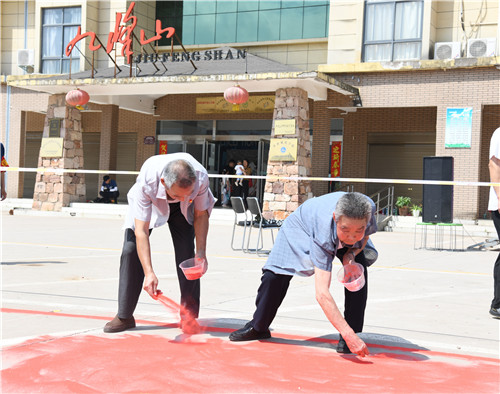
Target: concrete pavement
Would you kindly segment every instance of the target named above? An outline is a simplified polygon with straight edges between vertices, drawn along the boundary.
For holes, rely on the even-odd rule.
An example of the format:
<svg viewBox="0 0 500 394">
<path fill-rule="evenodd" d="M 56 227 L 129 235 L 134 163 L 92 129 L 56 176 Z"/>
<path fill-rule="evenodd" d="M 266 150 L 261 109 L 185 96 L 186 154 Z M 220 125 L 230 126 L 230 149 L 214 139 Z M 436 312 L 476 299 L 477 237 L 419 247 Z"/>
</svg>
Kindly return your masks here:
<svg viewBox="0 0 500 394">
<path fill-rule="evenodd" d="M 136 344 L 139 349 L 158 336 L 175 342 L 204 343 L 208 350 L 215 338 L 228 355 L 235 349 L 266 353 L 264 343 L 246 345 L 230 343 L 227 339 L 228 332 L 243 325 L 252 315 L 264 257 L 234 251 L 230 248 L 232 221 L 226 212 L 216 212 L 210 228 L 208 248 L 209 270 L 202 280 L 202 299 L 200 323 L 207 328 L 204 335 L 184 339 L 177 327 L 177 316 L 143 292 L 134 317 L 140 321 L 137 329 L 116 336 L 101 333 L 104 323 L 116 313 L 118 268 L 123 234 L 121 219 L 105 218 L 99 219 L 50 215 L 36 216 L 2 214 L 2 302 L 3 388 L 6 393 L 30 387 L 19 368 L 22 364 L 38 377 L 33 383 L 42 393 L 55 389 L 65 392 L 122 391 L 119 386 L 107 386 L 111 373 L 94 381 L 90 387 L 86 376 L 65 377 L 63 358 L 51 366 L 60 372 L 59 377 L 44 382 L 52 370 L 41 371 L 32 363 L 42 354 L 54 356 L 77 345 L 74 341 L 92 338 L 89 352 L 95 347 L 106 353 L 111 339 L 134 341 L 143 338 Z M 463 388 L 462 392 L 494 392 L 500 382 L 499 363 L 499 320 L 491 318 L 488 313 L 493 291 L 492 271 L 497 251 L 468 251 L 460 252 L 413 249 L 413 233 L 381 233 L 371 236 L 381 257 L 369 270 L 369 297 L 363 337 L 372 351 L 371 361 L 380 368 L 374 377 L 391 368 L 384 362 L 405 360 L 424 366 L 411 358 L 417 355 L 447 366 L 445 374 L 465 364 L 474 365 L 489 373 L 478 381 L 460 373 L 444 386 L 426 386 L 427 372 L 415 373 L 413 379 L 424 386 L 410 391 L 429 392 L 429 387 L 450 389 Z M 274 344 L 296 345 L 298 340 L 307 342 L 309 351 L 321 341 L 320 352 L 341 362 L 342 358 L 333 350 L 338 334 L 325 317 L 314 297 L 314 280 L 310 278 L 293 278 L 286 298 L 272 326 Z M 177 301 L 180 297 L 173 264 L 173 253 L 168 227 L 163 227 L 152 231 L 153 264 L 160 280 L 159 287 L 167 297 Z M 200 385 L 192 390 L 180 383 L 167 391 L 164 386 L 144 385 L 145 391 L 156 392 L 301 391 L 299 386 L 280 386 L 281 379 L 267 381 L 256 389 L 255 382 L 236 390 L 229 377 L 221 375 L 209 386 Z M 402 380 L 390 390 L 384 382 L 365 381 L 355 392 L 404 392 L 405 382 L 400 373 L 395 371 L 391 379 Z M 334 392 L 342 386 L 316 386 L 319 380 L 328 378 L 326 374 L 304 385 L 311 392 Z M 343 305 L 343 287 L 333 278 L 331 291 L 341 310 Z M 467 236 L 465 246 L 485 240 Z M 123 391 L 143 390 L 139 387 L 125 385 Z M 45 347 L 58 342 L 62 345 L 53 349 Z M 91 370 L 96 361 L 92 359 L 87 368 Z M 271 240 L 266 230 L 266 243 Z M 341 267 L 337 261 L 334 271 Z"/>
</svg>

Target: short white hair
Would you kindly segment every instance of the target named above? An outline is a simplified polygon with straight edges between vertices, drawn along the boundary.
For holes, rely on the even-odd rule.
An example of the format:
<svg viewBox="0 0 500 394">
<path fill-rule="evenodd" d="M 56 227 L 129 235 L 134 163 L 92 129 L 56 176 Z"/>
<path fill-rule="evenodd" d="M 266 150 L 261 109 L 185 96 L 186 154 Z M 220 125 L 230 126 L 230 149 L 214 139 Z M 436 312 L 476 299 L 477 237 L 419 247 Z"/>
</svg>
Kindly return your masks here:
<svg viewBox="0 0 500 394">
<path fill-rule="evenodd" d="M 170 162 L 165 166 L 162 172 L 162 179 L 164 180 L 166 188 L 171 188 L 175 184 L 181 188 L 185 189 L 191 187 L 193 183 L 197 181 L 197 176 L 194 167 L 187 161 L 182 159 L 178 159 Z"/>
<path fill-rule="evenodd" d="M 372 206 L 368 198 L 364 195 L 360 193 L 356 192 L 346 193 L 339 199 L 335 208 L 335 215 L 336 219 L 340 219 L 340 217 L 345 217 L 353 219 L 366 219 L 367 223 L 371 219 L 372 213 Z"/>
</svg>

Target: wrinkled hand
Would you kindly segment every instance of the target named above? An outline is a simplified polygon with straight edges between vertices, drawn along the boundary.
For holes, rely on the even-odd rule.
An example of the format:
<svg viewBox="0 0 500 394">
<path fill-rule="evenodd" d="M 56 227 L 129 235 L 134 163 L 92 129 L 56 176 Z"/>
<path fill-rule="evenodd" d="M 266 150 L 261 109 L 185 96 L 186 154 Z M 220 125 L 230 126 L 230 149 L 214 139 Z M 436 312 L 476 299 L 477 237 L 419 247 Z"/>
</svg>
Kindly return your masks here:
<svg viewBox="0 0 500 394">
<path fill-rule="evenodd" d="M 145 276 L 143 289 L 153 298 L 157 297 L 158 292 L 157 288 L 158 284 L 158 280 L 155 274 L 151 273 Z"/>
<path fill-rule="evenodd" d="M 195 263 L 196 265 L 200 264 L 204 264 L 204 267 L 202 275 L 204 275 L 208 269 L 208 261 L 207 259 L 204 251 L 200 251 L 195 254 Z"/>
<path fill-rule="evenodd" d="M 361 357 L 364 357 L 370 354 L 367 346 L 356 334 L 352 332 L 352 333 L 345 336 L 343 335 L 344 340 L 345 340 L 347 345 L 351 351 Z"/>
<path fill-rule="evenodd" d="M 354 253 L 350 252 L 343 254 L 342 264 L 344 265 L 344 266 L 348 264 L 354 263 L 355 262 L 355 258 Z"/>
<path fill-rule="evenodd" d="M 5 200 L 7 196 L 6 190 L 2 189 L 1 192 L 1 201 Z"/>
</svg>

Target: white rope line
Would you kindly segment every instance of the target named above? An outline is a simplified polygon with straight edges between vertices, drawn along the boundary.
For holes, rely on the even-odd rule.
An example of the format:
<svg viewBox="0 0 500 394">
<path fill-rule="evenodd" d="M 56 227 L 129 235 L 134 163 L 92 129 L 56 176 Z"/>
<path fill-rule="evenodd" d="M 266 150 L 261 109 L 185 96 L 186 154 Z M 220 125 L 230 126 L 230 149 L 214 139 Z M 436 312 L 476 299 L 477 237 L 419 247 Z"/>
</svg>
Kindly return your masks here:
<svg viewBox="0 0 500 394">
<path fill-rule="evenodd" d="M 457 186 L 500 186 L 500 183 L 463 181 L 426 180 L 370 178 L 346 178 L 338 177 L 334 178 L 328 177 L 312 177 L 290 176 L 285 176 L 267 175 L 263 176 L 255 175 L 244 175 L 208 174 L 209 178 L 239 178 L 254 179 L 277 180 L 306 181 L 348 182 L 357 183 L 379 183 L 402 184 L 440 185 Z M 96 170 L 72 169 L 52 168 L 32 168 L 10 167 L 2 167 L 2 171 L 13 172 L 27 172 L 52 173 L 57 175 L 61 175 L 65 173 L 102 174 L 135 175 L 139 175 L 139 171 Z"/>
</svg>

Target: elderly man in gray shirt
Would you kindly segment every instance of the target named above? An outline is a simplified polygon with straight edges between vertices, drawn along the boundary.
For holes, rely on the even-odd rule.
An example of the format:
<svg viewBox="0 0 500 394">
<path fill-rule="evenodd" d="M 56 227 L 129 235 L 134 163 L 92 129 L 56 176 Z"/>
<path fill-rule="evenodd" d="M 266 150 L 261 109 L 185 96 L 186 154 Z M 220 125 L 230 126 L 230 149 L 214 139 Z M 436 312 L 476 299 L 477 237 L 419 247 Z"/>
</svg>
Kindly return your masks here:
<svg viewBox="0 0 500 394">
<path fill-rule="evenodd" d="M 149 236 L 153 229 L 168 223 L 173 242 L 177 272 L 181 294 L 181 305 L 186 312 L 181 315 L 181 329 L 187 333 L 194 333 L 199 327 L 195 320 L 198 316 L 200 304 L 200 280 L 187 280 L 179 266 L 184 260 L 194 257 L 201 259 L 206 259 L 205 255 L 210 213 L 216 201 L 209 188 L 209 179 L 206 169 L 188 153 L 175 153 L 171 154 L 153 156 L 144 163 L 137 178 L 136 182 L 127 195 L 128 199 L 129 209 L 125 222 L 125 236 L 120 265 L 118 312 L 114 319 L 105 325 L 104 332 L 110 333 L 123 331 L 135 327 L 135 320 L 133 316 L 142 288 L 153 298 L 158 295 L 158 279 L 153 269 Z M 196 256 L 194 249 L 196 239 Z"/>
<path fill-rule="evenodd" d="M 369 353 L 367 346 L 356 334 L 362 331 L 367 297 L 367 267 L 375 261 L 378 255 L 369 238 L 377 229 L 374 213 L 376 208 L 372 200 L 360 193 L 335 192 L 308 200 L 284 221 L 273 248 L 263 269 L 263 273 L 256 300 L 256 310 L 251 321 L 242 328 L 230 334 L 230 341 L 244 341 L 271 338 L 269 328 L 286 294 L 292 276 L 315 276 L 316 298 L 327 318 L 341 335 L 337 349 L 339 353 L 355 353 L 362 357 Z M 366 283 L 361 290 L 354 292 L 345 289 L 345 320 L 342 316 L 329 290 L 332 273 L 332 261 L 336 255 L 344 265 L 356 262 L 363 265 Z"/>
</svg>

